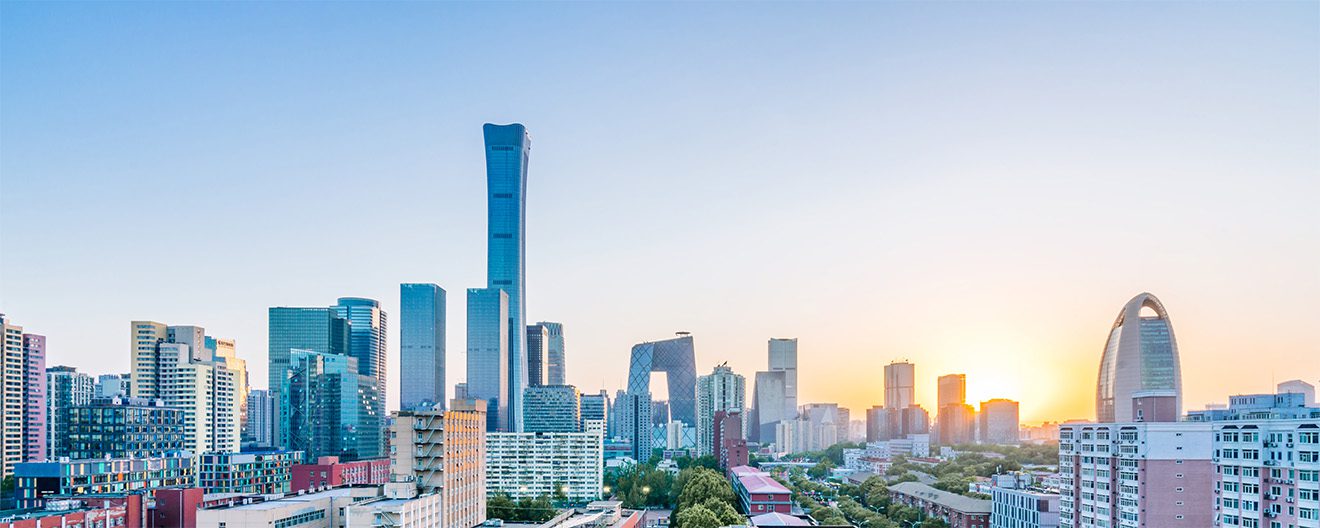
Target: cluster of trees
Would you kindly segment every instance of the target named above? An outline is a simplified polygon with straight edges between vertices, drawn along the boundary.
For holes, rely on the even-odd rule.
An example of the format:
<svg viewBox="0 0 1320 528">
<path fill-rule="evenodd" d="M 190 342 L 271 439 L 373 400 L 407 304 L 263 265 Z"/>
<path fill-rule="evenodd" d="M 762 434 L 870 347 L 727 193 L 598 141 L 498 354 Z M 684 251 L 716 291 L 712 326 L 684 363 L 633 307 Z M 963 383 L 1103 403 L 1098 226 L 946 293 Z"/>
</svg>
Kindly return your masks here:
<svg viewBox="0 0 1320 528">
<path fill-rule="evenodd" d="M 730 483 L 720 472 L 704 467 L 691 467 L 681 471 L 676 480 L 679 492 L 675 508 L 671 515 L 671 527 L 676 528 L 717 528 L 725 526 L 746 524 L 745 518 L 737 512 L 734 506 L 734 493 Z"/>
<path fill-rule="evenodd" d="M 1049 444 L 1013 446 L 1001 445 L 962 445 L 954 446 L 955 450 L 962 452 L 996 453 L 1004 456 L 1003 461 L 1013 463 L 1019 466 L 1030 465 L 1057 466 L 1058 462 L 1058 443 L 1050 443 Z"/>
<path fill-rule="evenodd" d="M 548 521 L 556 515 L 556 510 L 551 497 L 545 495 L 534 498 L 526 498 L 515 500 L 506 494 L 500 493 L 487 499 L 487 517 L 494 519 L 500 519 L 511 522 L 519 522 L 540 523 Z"/>
<path fill-rule="evenodd" d="M 679 496 L 674 475 L 658 469 L 652 464 L 635 464 L 620 471 L 607 474 L 603 484 L 622 502 L 624 507 L 632 509 L 651 508 L 671 508 Z"/>
<path fill-rule="evenodd" d="M 875 476 L 856 486 L 842 485 L 837 490 L 794 474 L 786 485 L 791 488 L 798 503 L 821 526 L 853 525 L 862 528 L 947 528 L 947 523 L 938 518 L 926 518 L 920 510 L 891 502 L 884 477 Z"/>
</svg>

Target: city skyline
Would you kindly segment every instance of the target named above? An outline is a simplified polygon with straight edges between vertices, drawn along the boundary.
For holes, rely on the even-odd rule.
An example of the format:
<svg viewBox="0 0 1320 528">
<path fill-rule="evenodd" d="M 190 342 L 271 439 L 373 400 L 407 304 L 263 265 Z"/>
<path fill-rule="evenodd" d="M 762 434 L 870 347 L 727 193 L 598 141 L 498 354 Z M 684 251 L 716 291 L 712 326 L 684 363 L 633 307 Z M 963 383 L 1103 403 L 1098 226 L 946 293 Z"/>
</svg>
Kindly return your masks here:
<svg viewBox="0 0 1320 528">
<path fill-rule="evenodd" d="M 725 361 L 748 380 L 764 369 L 767 339 L 799 339 L 798 403 L 834 402 L 858 415 L 883 401 L 882 368 L 904 358 L 916 364 L 916 402 L 934 412 L 937 376 L 965 372 L 967 402 L 1006 398 L 1020 402 L 1023 422 L 1094 417 L 1095 379 L 1115 309 L 1143 290 L 1159 296 L 1176 319 L 1185 411 L 1223 400 L 1225 394 L 1267 392 L 1280 380 L 1320 380 L 1320 365 L 1296 364 L 1320 353 L 1320 215 L 1310 203 L 1320 192 L 1316 88 L 1320 74 L 1294 67 L 1314 57 L 1296 49 L 1317 46 L 1316 14 L 1269 4 L 1247 12 L 1232 5 L 1128 6 L 1119 9 L 1140 20 L 1096 15 L 1093 6 L 1017 6 L 1019 38 L 968 21 L 976 37 L 1008 39 L 976 51 L 954 36 L 964 23 L 900 5 L 855 8 L 882 18 L 885 32 L 833 37 L 791 20 L 795 6 L 768 7 L 757 19 L 781 31 L 743 65 L 697 56 L 691 69 L 674 67 L 665 53 L 647 55 L 658 71 L 630 70 L 639 80 L 610 79 L 611 89 L 634 88 L 638 93 L 599 101 L 572 93 L 600 74 L 534 44 L 556 42 L 575 50 L 586 44 L 538 23 L 535 5 L 512 19 L 514 42 L 476 53 L 483 62 L 533 54 L 530 76 L 548 87 L 519 103 L 516 88 L 431 90 L 455 79 L 427 74 L 389 88 L 362 84 L 281 107 L 270 101 L 220 97 L 243 80 L 204 85 L 214 72 L 294 80 L 243 60 L 258 56 L 255 47 L 224 51 L 194 6 L 173 6 L 155 13 L 121 6 L 84 6 L 157 27 L 166 43 L 202 31 L 191 50 L 217 59 L 214 71 L 183 65 L 183 57 L 159 51 L 101 91 L 50 88 L 66 77 L 97 82 L 95 38 L 125 37 L 123 30 L 81 19 L 90 35 L 60 43 L 50 29 L 70 20 L 65 7 L 6 6 L 2 181 L 0 308 L 28 331 L 47 336 L 46 361 L 92 375 L 130 372 L 126 326 L 136 319 L 195 325 L 234 341 L 257 389 L 266 378 L 267 312 L 271 307 L 321 306 L 341 297 L 373 298 L 398 319 L 400 283 L 436 283 L 459 299 L 448 309 L 448 329 L 466 328 L 464 290 L 487 283 L 484 240 L 486 206 L 480 123 L 525 123 L 536 140 L 536 167 L 527 184 L 527 320 L 564 323 L 567 381 L 585 393 L 625 388 L 631 345 L 692 331 L 699 374 Z M 1142 53 L 1083 38 L 1057 43 L 1061 50 L 1035 50 L 1032 41 L 1083 21 L 1130 30 Z M 215 7 L 265 43 L 317 46 L 324 34 L 275 31 L 239 6 Z M 1021 59 L 1020 77 L 997 78 L 982 95 L 955 91 L 960 80 L 935 71 L 943 64 L 1011 69 Z M 860 44 L 887 51 L 854 70 L 791 46 L 802 38 L 837 48 Z M 395 77 L 427 58 L 396 42 L 337 52 L 359 62 L 386 51 L 400 53 L 373 72 Z M 189 236 L 210 248 L 141 260 L 142 235 L 171 240 Z M 500 8 L 416 6 L 419 22 L 507 14 Z M 699 30 L 736 12 L 713 6 L 694 7 L 710 20 L 682 23 L 676 7 L 645 6 L 639 10 Z M 398 407 L 398 324 L 386 328 L 389 409 Z M 562 17 L 604 34 L 626 11 L 613 7 L 600 16 L 569 8 Z M 448 392 L 464 370 L 465 334 L 446 333 Z M 626 69 L 647 46 L 625 40 L 619 55 L 583 48 L 604 65 Z M 425 52 L 475 49 L 478 35 L 458 30 Z M 452 59 L 482 87 L 510 78 L 480 64 Z M 126 95 L 152 80 L 174 89 L 158 102 Z M 699 72 L 731 67 L 749 80 L 701 84 Z M 297 72 L 332 85 L 341 75 L 315 61 Z M 265 6 L 257 10 L 286 23 L 300 13 L 298 6 Z M 395 9 L 401 40 L 429 35 Z M 217 107 L 247 118 L 269 116 L 270 133 L 229 119 Z M 374 223 L 333 213 L 357 204 L 377 210 Z M 158 160 L 141 147 L 170 137 L 176 151 Z M 950 43 L 922 57 L 904 46 L 946 37 Z M 1124 92 L 1125 81 L 1167 85 L 1158 95 Z M 810 15 L 846 25 L 845 9 L 836 5 Z M 344 24 L 358 8 L 335 5 L 322 16 Z M 103 132 L 111 118 L 132 114 L 118 137 Z M 144 50 L 156 40 L 130 37 L 116 49 Z M 356 41 L 385 30 L 366 22 L 348 36 Z M 745 82 L 771 86 L 734 105 Z M 736 30 L 720 44 L 740 49 L 750 30 Z M 234 223 L 195 214 L 200 201 Z M 1238 31 L 1242 38 L 1219 44 L 1217 28 Z M 680 46 L 663 35 L 645 33 L 645 43 Z M 380 188 L 340 185 L 370 175 Z M 36 73 L 37 47 L 55 57 Z M 1248 62 L 1262 52 L 1278 58 L 1275 66 Z M 361 254 L 346 250 L 339 237 L 361 241 Z M 1102 66 L 1120 58 L 1130 62 L 1131 72 Z M 338 130 L 290 140 L 315 126 Z M 1230 369 L 1248 353 L 1253 372 Z M 161 120 L 186 106 L 196 114 Z M 1071 110 L 1089 100 L 1098 110 Z M 968 114 L 990 124 L 962 123 Z"/>
</svg>

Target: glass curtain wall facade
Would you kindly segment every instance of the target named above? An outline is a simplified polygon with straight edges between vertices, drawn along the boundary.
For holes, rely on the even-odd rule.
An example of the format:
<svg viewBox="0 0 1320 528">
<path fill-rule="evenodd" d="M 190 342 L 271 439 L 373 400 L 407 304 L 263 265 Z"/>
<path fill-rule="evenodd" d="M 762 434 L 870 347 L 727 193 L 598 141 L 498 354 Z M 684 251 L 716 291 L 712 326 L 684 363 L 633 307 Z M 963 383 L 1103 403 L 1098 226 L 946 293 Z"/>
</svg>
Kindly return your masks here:
<svg viewBox="0 0 1320 528">
<path fill-rule="evenodd" d="M 379 406 L 376 410 L 377 416 L 384 416 L 386 399 L 384 391 L 387 383 L 387 313 L 380 308 L 378 300 L 363 298 L 345 297 L 339 299 L 335 307 L 337 317 L 349 321 L 349 354 L 357 359 L 359 373 L 374 378 L 378 393 L 374 399 Z"/>
<path fill-rule="evenodd" d="M 530 140 L 525 127 L 521 124 L 497 125 L 487 123 L 483 128 L 486 151 L 488 192 L 488 289 L 501 289 L 508 294 L 508 317 L 504 323 L 508 347 L 507 354 L 508 384 L 501 400 L 507 408 L 509 431 L 520 431 L 522 426 L 522 392 L 528 385 L 526 349 L 525 248 L 525 223 L 527 170 L 530 150 Z"/>
<path fill-rule="evenodd" d="M 268 314 L 268 386 L 277 411 L 277 416 L 285 416 L 289 411 L 282 406 L 288 401 L 281 393 L 290 365 L 291 350 L 308 350 L 326 354 L 343 355 L 348 353 L 349 333 L 348 321 L 338 316 L 336 311 L 330 308 L 319 307 L 271 307 Z M 273 440 L 281 446 L 288 446 L 288 435 L 284 429 L 285 420 L 273 420 Z"/>
<path fill-rule="evenodd" d="M 1182 416 L 1182 405 L 1180 363 L 1176 342 L 1168 314 L 1161 302 L 1151 293 L 1142 293 L 1131 300 L 1123 307 L 1112 328 L 1102 357 L 1097 384 L 1096 404 L 1098 421 L 1104 423 L 1121 423 L 1133 421 L 1132 410 L 1133 395 L 1143 391 L 1165 390 L 1174 392 L 1177 416 Z M 1149 309 L 1153 315 L 1142 315 L 1143 309 Z"/>
<path fill-rule="evenodd" d="M 554 322 L 539 322 L 538 325 L 545 327 L 548 334 L 548 340 L 546 348 L 548 365 L 546 369 L 547 385 L 561 385 L 566 384 L 566 370 L 564 341 L 562 324 Z"/>
<path fill-rule="evenodd" d="M 400 409 L 414 409 L 420 406 L 428 408 L 436 404 L 444 405 L 446 385 L 445 369 L 446 292 L 436 284 L 402 284 L 400 288 L 400 354 L 401 360 Z"/>
<path fill-rule="evenodd" d="M 382 419 L 375 411 L 378 407 L 375 397 L 378 393 L 374 377 L 360 374 L 356 358 L 344 355 L 328 354 L 307 350 L 293 350 L 290 355 L 291 363 L 281 388 L 283 416 L 281 421 L 287 424 L 287 450 L 304 451 L 307 461 L 313 461 L 322 456 L 338 456 L 345 461 L 375 458 L 383 455 Z"/>
<path fill-rule="evenodd" d="M 467 381 L 465 397 L 487 401 L 487 430 L 492 431 L 512 431 L 509 413 L 508 395 L 510 391 L 509 366 L 509 335 L 508 329 L 509 297 L 503 290 L 490 288 L 467 289 Z"/>
<path fill-rule="evenodd" d="M 548 331 L 543 325 L 528 325 L 527 330 L 528 386 L 533 387 L 548 385 L 546 373 L 548 364 L 547 349 L 549 338 Z"/>
</svg>

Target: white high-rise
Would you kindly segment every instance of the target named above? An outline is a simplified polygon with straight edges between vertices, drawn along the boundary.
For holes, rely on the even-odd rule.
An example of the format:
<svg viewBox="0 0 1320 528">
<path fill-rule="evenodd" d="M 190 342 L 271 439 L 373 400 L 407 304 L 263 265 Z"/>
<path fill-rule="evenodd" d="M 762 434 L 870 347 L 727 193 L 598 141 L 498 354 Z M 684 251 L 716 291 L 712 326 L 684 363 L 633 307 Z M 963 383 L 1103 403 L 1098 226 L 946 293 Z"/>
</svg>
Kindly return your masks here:
<svg viewBox="0 0 1320 528">
<path fill-rule="evenodd" d="M 771 338 L 768 345 L 768 361 L 769 371 L 784 371 L 784 416 L 788 419 L 796 418 L 798 406 L 798 378 L 797 374 L 798 356 L 798 338 Z"/>
<path fill-rule="evenodd" d="M 233 340 L 215 339 L 205 335 L 201 326 L 171 326 L 149 321 L 133 321 L 132 326 L 132 392 L 134 396 L 162 400 L 166 406 L 182 409 L 184 416 L 184 448 L 196 455 L 209 452 L 238 452 L 241 447 L 241 434 L 248 393 L 245 361 L 236 357 Z"/>
<path fill-rule="evenodd" d="M 720 364 L 711 374 L 697 377 L 697 455 L 712 455 L 716 452 L 713 445 L 715 428 L 714 421 L 715 413 L 719 411 L 738 411 L 745 417 L 745 378 L 735 373 L 725 364 Z M 741 429 L 746 430 L 747 424 L 744 418 Z"/>
<path fill-rule="evenodd" d="M 889 409 L 900 410 L 906 409 L 915 403 L 915 366 L 908 361 L 890 363 L 884 369 L 884 406 Z"/>
<path fill-rule="evenodd" d="M 1159 300 L 1151 293 L 1141 293 L 1126 303 L 1113 324 L 1101 361 L 1096 392 L 1097 420 L 1103 423 L 1120 423 L 1134 421 L 1133 405 L 1134 395 L 1149 391 L 1170 391 L 1174 399 L 1173 415 L 1182 416 L 1180 363 L 1177 345 L 1167 311 Z"/>
</svg>

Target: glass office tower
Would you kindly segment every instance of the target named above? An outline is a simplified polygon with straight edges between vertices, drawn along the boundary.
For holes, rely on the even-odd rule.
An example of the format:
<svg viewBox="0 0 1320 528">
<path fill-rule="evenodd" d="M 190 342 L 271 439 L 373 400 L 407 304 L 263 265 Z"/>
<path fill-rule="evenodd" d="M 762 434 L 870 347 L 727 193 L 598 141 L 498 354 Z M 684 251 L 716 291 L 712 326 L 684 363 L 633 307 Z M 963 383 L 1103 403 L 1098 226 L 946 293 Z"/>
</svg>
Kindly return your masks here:
<svg viewBox="0 0 1320 528">
<path fill-rule="evenodd" d="M 547 348 L 550 340 L 547 328 L 537 324 L 527 326 L 527 346 L 526 353 L 528 360 L 528 387 L 546 386 L 548 362 Z"/>
<path fill-rule="evenodd" d="M 514 432 L 509 415 L 510 374 L 509 361 L 509 297 L 503 290 L 492 288 L 474 288 L 467 290 L 467 375 L 466 397 L 487 401 L 487 431 Z M 520 326 L 518 334 L 523 334 Z"/>
<path fill-rule="evenodd" d="M 1102 358 L 1097 385 L 1097 417 L 1099 422 L 1129 422 L 1133 420 L 1132 401 L 1135 393 L 1158 390 L 1172 391 L 1175 398 L 1176 417 L 1182 415 L 1180 363 L 1177 347 L 1168 314 L 1160 301 L 1151 293 L 1142 293 L 1132 299 L 1124 306 L 1112 327 Z M 1150 315 L 1143 315 L 1143 309 L 1150 311 Z"/>
<path fill-rule="evenodd" d="M 387 313 L 381 309 L 378 301 L 365 298 L 345 297 L 339 299 L 334 309 L 339 317 L 348 320 L 350 324 L 349 354 L 357 359 L 360 373 L 375 378 L 378 392 L 375 399 L 381 407 L 376 411 L 383 416 L 386 396 L 384 392 L 387 379 Z"/>
<path fill-rule="evenodd" d="M 566 370 L 563 328 L 562 323 L 552 322 L 538 322 L 537 325 L 544 327 L 549 335 L 546 347 L 547 361 L 546 374 L 546 385 L 566 385 Z"/>
<path fill-rule="evenodd" d="M 355 358 L 347 355 L 329 354 L 306 350 L 293 350 L 290 354 L 290 365 L 281 386 L 284 413 L 281 418 L 287 429 L 286 450 L 303 451 L 307 461 L 313 461 L 322 456 L 338 456 L 344 461 L 377 458 L 383 455 L 382 417 L 375 410 L 384 407 L 375 400 L 379 393 L 374 377 L 362 374 Z"/>
<path fill-rule="evenodd" d="M 400 288 L 400 354 L 401 358 L 400 409 L 408 410 L 423 406 L 429 408 L 436 404 L 445 405 L 445 369 L 446 291 L 435 284 L 402 284 Z"/>
<path fill-rule="evenodd" d="M 488 289 L 501 289 L 508 295 L 508 318 L 503 328 L 508 334 L 508 385 L 501 404 L 507 403 L 509 428 L 513 431 L 521 431 L 522 417 L 522 392 L 528 385 L 525 330 L 526 326 L 525 273 L 525 197 L 530 140 L 525 127 L 520 124 L 503 125 L 485 124 L 483 130 L 486 150 L 488 193 Z"/>
<path fill-rule="evenodd" d="M 309 350 L 323 353 L 343 355 L 348 353 L 349 339 L 349 322 L 339 317 L 335 309 L 322 307 L 271 307 L 268 314 L 268 386 L 277 408 L 277 415 L 283 415 L 281 390 L 290 365 L 290 354 L 292 350 Z M 272 436 L 279 446 L 287 446 L 287 436 L 281 420 L 274 420 Z"/>
</svg>

